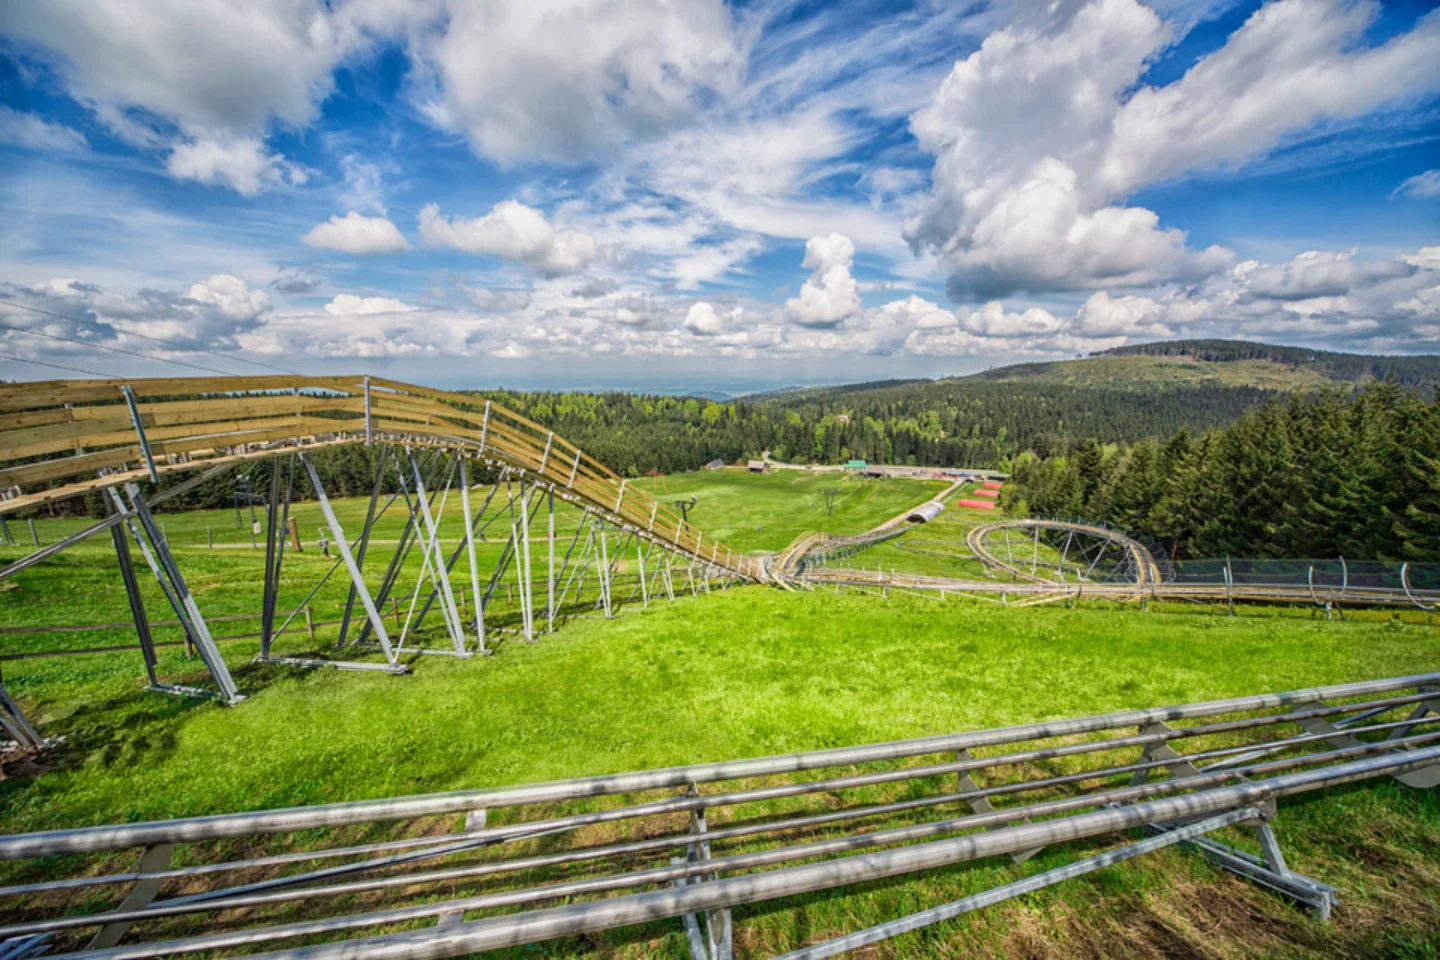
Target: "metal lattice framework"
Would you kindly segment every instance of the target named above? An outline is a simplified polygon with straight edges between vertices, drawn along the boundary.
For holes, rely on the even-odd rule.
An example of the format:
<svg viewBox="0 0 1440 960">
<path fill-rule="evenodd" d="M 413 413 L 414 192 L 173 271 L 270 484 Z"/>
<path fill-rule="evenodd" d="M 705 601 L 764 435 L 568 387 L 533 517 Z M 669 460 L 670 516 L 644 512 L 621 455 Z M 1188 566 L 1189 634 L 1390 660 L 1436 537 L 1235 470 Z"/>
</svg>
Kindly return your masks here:
<svg viewBox="0 0 1440 960">
<path fill-rule="evenodd" d="M 0 569 L 0 581 L 102 532 L 111 533 L 152 688 L 179 693 L 198 692 L 161 682 L 131 543 L 159 583 L 189 643 L 203 660 L 223 700 L 242 698 L 153 510 L 207 480 L 261 460 L 272 462 L 265 506 L 265 571 L 261 589 L 261 660 L 303 666 L 323 665 L 405 672 L 402 656 L 411 651 L 467 656 L 488 652 L 486 614 L 503 577 L 513 576 L 519 596 L 517 633 L 527 640 L 553 628 L 559 610 L 586 603 L 608 616 L 625 601 L 699 591 L 761 576 L 757 561 L 736 553 L 551 431 L 489 400 L 370 377 L 280 377 L 71 381 L 0 385 L 0 515 L 100 490 L 109 517 Z M 291 502 L 306 484 L 318 502 L 339 555 L 325 578 L 341 570 L 350 583 L 339 643 L 383 655 L 381 663 L 274 656 L 272 642 L 301 611 L 282 619 L 277 605 Z M 346 532 L 330 500 L 317 450 L 362 445 L 379 448 L 372 492 L 361 530 Z M 376 520 L 399 501 L 406 515 L 403 533 L 387 560 L 372 534 Z M 449 649 L 418 649 L 412 639 L 431 611 L 438 611 Z M 493 568 L 478 562 L 476 542 L 496 522 L 509 535 Z M 464 538 L 451 549 L 440 536 L 442 514 L 458 500 Z M 478 465 L 496 477 L 478 510 L 471 503 L 473 467 Z M 557 542 L 556 501 L 580 517 L 568 544 Z M 412 590 L 400 589 L 401 569 L 414 556 L 422 558 L 420 577 Z M 462 611 L 465 586 L 474 598 L 473 621 Z M 394 633 L 384 618 L 407 608 Z M 364 566 L 385 559 L 379 582 Z M 184 474 L 185 480 L 164 486 L 161 479 Z M 156 488 L 147 495 L 139 485 L 148 479 Z M 533 528 L 545 529 L 537 551 Z M 396 492 L 382 498 L 387 482 Z"/>
<path fill-rule="evenodd" d="M 19 957 L 50 949 L 62 957 L 119 960 L 260 949 L 266 957 L 348 960 L 449 957 L 674 918 L 685 925 L 693 958 L 731 957 L 736 907 L 876 882 L 1005 855 L 1021 862 L 1048 846 L 1135 831 L 1131 842 L 955 902 L 784 955 L 811 958 L 837 954 L 1183 841 L 1227 869 L 1327 916 L 1337 890 L 1290 868 L 1268 824 L 1278 799 L 1386 776 L 1418 789 L 1440 785 L 1440 675 L 1434 673 L 889 742 L 511 787 L 0 836 L 0 861 L 12 861 L 0 899 L 0 955 Z M 1254 828 L 1260 857 L 1205 836 L 1232 825 Z"/>
<path fill-rule="evenodd" d="M 1162 579 L 1160 568 L 1150 550 L 1138 541 L 1108 527 L 1076 522 L 1026 518 L 993 522 L 976 526 L 967 533 L 966 543 L 973 554 L 988 566 L 1029 582 L 1086 582 L 1100 580 L 1115 583 L 1132 583 L 1139 587 L 1160 583 Z M 1042 542 L 1046 548 L 1045 556 L 1041 554 Z"/>
</svg>

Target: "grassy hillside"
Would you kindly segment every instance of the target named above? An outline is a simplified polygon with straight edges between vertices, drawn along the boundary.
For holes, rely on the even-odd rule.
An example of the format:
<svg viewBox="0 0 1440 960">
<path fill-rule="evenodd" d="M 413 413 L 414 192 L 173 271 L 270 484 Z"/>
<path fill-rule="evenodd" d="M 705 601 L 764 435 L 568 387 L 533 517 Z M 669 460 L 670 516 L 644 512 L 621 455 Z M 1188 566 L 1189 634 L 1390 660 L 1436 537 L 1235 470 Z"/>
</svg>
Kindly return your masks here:
<svg viewBox="0 0 1440 960">
<path fill-rule="evenodd" d="M 990 382 L 1029 385 L 1044 383 L 1075 387 L 1132 390 L 1174 389 L 1208 385 L 1224 387 L 1248 387 L 1266 390 L 1315 390 L 1337 382 L 1321 368 L 1305 365 L 1294 365 L 1253 358 L 1222 362 L 1208 361 L 1185 355 L 1163 356 L 1139 355 L 1107 356 L 1103 355 L 1077 360 L 1024 364 L 997 368 L 973 376 Z"/>
<path fill-rule="evenodd" d="M 1358 614 L 1343 622 L 1056 608 L 1010 609 L 918 598 L 794 593 L 751 587 L 627 611 L 617 621 L 580 621 L 535 645 L 512 644 L 490 659 L 460 662 L 430 657 L 409 677 L 264 668 L 245 663 L 254 648 L 241 644 L 226 651 L 251 699 L 230 709 L 140 693 L 133 660 L 120 665 L 120 655 L 7 665 L 6 682 L 26 696 L 49 731 L 71 738 L 43 775 L 0 783 L 0 831 L 18 830 L 471 788 L 833 746 L 1433 669 L 1440 652 L 1436 629 Z M 1283 804 L 1276 826 L 1293 867 L 1339 886 L 1344 907 L 1334 923 L 1316 923 L 1282 900 L 1175 849 L 885 945 L 876 957 L 1395 956 L 1397 945 L 1422 950 L 1440 922 L 1440 794 L 1378 783 Z M 788 945 L 851 930 L 1065 863 L 1096 847 L 1059 845 L 1023 866 L 989 861 L 859 889 L 737 911 L 737 956 L 772 956 Z M 545 956 L 664 958 L 685 956 L 680 924 L 659 923 L 554 945 Z"/>
<path fill-rule="evenodd" d="M 1105 356 L 1140 356 L 1189 359 L 1210 364 L 1224 365 L 1260 361 L 1276 366 L 1289 366 L 1314 372 L 1336 381 L 1359 381 L 1392 377 L 1406 383 L 1434 386 L 1440 379 L 1440 356 L 1430 355 L 1417 356 L 1350 354 L 1237 340 L 1177 340 L 1127 346 L 1104 351 Z"/>
</svg>

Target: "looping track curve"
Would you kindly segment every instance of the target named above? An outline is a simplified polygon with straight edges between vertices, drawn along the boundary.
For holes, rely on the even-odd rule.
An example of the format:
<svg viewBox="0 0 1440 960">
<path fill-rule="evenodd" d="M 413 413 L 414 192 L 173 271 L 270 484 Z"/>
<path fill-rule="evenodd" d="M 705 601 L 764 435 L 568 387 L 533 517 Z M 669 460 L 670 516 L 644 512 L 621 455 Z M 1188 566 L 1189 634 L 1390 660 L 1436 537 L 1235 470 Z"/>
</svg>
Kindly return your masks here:
<svg viewBox="0 0 1440 960">
<path fill-rule="evenodd" d="M 1026 581 L 1038 583 L 1051 582 L 1050 578 L 1043 577 L 995 554 L 986 543 L 993 534 L 1013 530 L 1026 530 L 1037 536 L 1045 531 L 1067 535 L 1067 541 L 1078 536 L 1116 546 L 1128 556 L 1134 584 L 1141 586 L 1158 584 L 1161 580 L 1160 570 L 1152 553 L 1142 544 L 1112 529 L 1074 522 L 1037 519 L 1015 519 L 982 524 L 971 529 L 967 535 L 967 545 L 974 555 L 984 563 Z"/>
</svg>

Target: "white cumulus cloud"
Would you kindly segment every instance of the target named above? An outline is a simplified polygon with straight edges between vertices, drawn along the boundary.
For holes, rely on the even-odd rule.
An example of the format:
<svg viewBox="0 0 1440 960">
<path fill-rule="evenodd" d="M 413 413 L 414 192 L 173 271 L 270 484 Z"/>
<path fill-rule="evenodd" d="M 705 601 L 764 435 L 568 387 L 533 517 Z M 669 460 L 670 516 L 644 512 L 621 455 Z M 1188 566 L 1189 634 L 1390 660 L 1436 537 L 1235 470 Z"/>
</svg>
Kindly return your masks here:
<svg viewBox="0 0 1440 960">
<path fill-rule="evenodd" d="M 937 254 L 951 271 L 950 292 L 960 298 L 1198 281 L 1228 270 L 1233 258 L 1226 248 L 1190 249 L 1183 231 L 1163 225 L 1153 211 L 1123 201 L 1144 186 L 1198 170 L 1239 165 L 1324 120 L 1345 120 L 1440 88 L 1440 15 L 1426 15 L 1413 29 L 1375 47 L 1364 46 L 1364 32 L 1378 11 L 1378 3 L 1346 0 L 1278 0 L 1262 7 L 1216 51 L 1196 62 L 1181 79 L 1157 88 L 1139 84 L 1148 66 L 1175 39 L 1170 25 L 1136 0 L 1092 0 L 1021 7 L 1013 22 L 987 36 L 979 50 L 956 63 L 929 104 L 911 116 L 911 126 L 922 148 L 936 156 L 930 193 L 904 230 L 913 250 Z"/>
<path fill-rule="evenodd" d="M 309 178 L 304 168 L 288 161 L 282 155 L 269 153 L 260 139 L 218 137 L 197 139 L 175 145 L 167 159 L 167 171 L 178 179 L 191 179 L 207 185 L 226 185 L 245 196 L 253 196 L 265 190 L 284 185 L 301 185 Z"/>
<path fill-rule="evenodd" d="M 506 163 L 540 159 L 568 164 L 632 138 L 653 135 L 694 109 L 703 93 L 733 88 L 744 64 L 729 10 L 722 0 L 690 0 L 684 4 L 657 0 L 632 0 L 621 6 L 602 0 L 503 0 L 481 3 L 448 0 L 437 5 L 443 12 L 445 29 L 422 35 L 414 50 L 433 76 L 435 89 L 424 105 L 431 119 L 465 133 L 475 153 Z"/>
<path fill-rule="evenodd" d="M 396 299 L 381 297 L 363 297 L 350 294 L 340 294 L 324 306 L 325 312 L 332 316 L 343 317 L 401 313 L 410 312 L 416 308 Z"/>
<path fill-rule="evenodd" d="M 857 283 L 851 274 L 855 253 L 854 243 L 840 233 L 811 237 L 806 243 L 806 253 L 802 266 L 814 271 L 803 284 L 797 297 L 786 300 L 785 313 L 797 324 L 815 327 L 833 327 L 859 312 L 861 304 Z"/>
<path fill-rule="evenodd" d="M 1174 331 L 1159 321 L 1165 308 L 1153 299 L 1142 296 L 1125 296 L 1111 297 L 1106 291 L 1099 291 L 1089 297 L 1077 312 L 1072 328 L 1077 333 L 1088 336 L 1139 335 L 1160 337 L 1171 335 Z"/>
<path fill-rule="evenodd" d="M 556 230 L 541 211 L 512 200 L 505 200 L 495 205 L 487 215 L 471 219 L 442 217 L 436 204 L 425 206 L 419 216 L 419 230 L 426 243 L 438 247 L 449 247 L 473 254 L 488 255 L 525 263 L 543 276 L 552 277 L 579 272 L 598 258 L 602 251 L 596 239 L 588 233 L 572 229 Z"/>
<path fill-rule="evenodd" d="M 688 310 L 683 323 L 684 327 L 697 336 L 715 337 L 725 333 L 738 323 L 743 313 L 743 308 L 736 306 L 723 313 L 718 312 L 708 301 L 697 301 Z"/>
<path fill-rule="evenodd" d="M 302 242 L 316 248 L 332 250 L 358 255 L 386 254 L 404 252 L 408 247 L 408 243 L 395 225 L 386 217 L 370 217 L 351 211 L 343 217 L 333 216 L 327 221 L 317 225 L 301 238 Z"/>
</svg>

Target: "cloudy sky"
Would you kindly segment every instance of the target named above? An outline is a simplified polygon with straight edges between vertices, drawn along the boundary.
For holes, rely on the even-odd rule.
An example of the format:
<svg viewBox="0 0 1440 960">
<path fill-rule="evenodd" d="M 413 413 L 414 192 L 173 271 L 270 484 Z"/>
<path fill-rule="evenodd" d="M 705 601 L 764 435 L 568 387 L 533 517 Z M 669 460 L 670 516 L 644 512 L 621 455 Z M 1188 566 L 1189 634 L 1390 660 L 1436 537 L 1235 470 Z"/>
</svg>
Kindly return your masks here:
<svg viewBox="0 0 1440 960">
<path fill-rule="evenodd" d="M 1067 357 L 1128 342 L 1192 336 L 1240 337 L 1374 353 L 1440 352 L 1440 15 L 1431 3 L 1282 0 L 1271 2 L 1087 0 L 898 3 L 684 0 L 49 0 L 0 7 L 0 378 L 367 370 L 441 386 L 611 386 L 710 390 L 968 372 L 1012 360 Z"/>
</svg>

